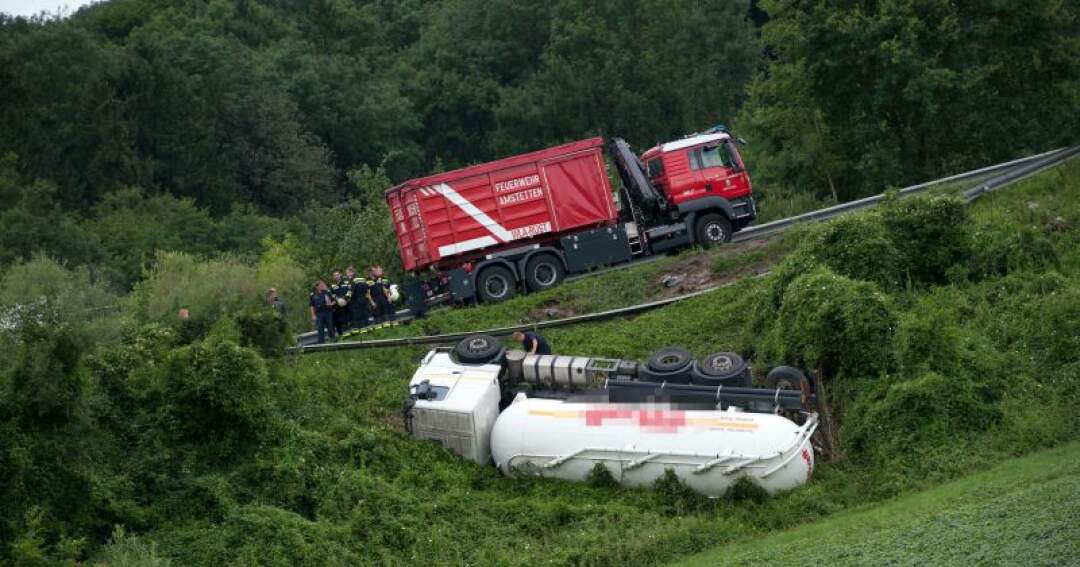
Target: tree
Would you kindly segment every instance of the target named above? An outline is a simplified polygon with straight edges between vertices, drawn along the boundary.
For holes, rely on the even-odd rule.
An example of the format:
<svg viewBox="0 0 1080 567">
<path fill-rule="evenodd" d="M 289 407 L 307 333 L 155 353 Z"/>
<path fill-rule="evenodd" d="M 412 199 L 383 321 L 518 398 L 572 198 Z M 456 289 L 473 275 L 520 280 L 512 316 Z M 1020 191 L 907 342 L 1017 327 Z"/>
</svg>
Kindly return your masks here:
<svg viewBox="0 0 1080 567">
<path fill-rule="evenodd" d="M 95 235 L 84 229 L 73 216 L 63 212 L 57 197 L 58 189 L 54 183 L 40 180 L 29 183 L 17 173 L 17 158 L 11 153 L 0 160 L 0 268 L 16 262 L 28 260 L 36 255 L 43 254 L 75 264 L 86 264 L 97 260 L 104 254 L 100 242 Z"/>
<path fill-rule="evenodd" d="M 1074 3 L 1045 0 L 1021 4 L 984 1 L 957 3 L 946 0 L 851 0 L 842 2 L 774 0 L 761 2 L 770 15 L 761 37 L 778 58 L 753 82 L 751 96 L 738 121 L 753 143 L 748 152 L 761 180 L 821 194 L 831 193 L 843 200 L 879 191 L 886 185 L 906 184 L 1076 141 L 1080 126 L 1075 109 L 1080 106 L 1080 46 L 1075 29 L 1080 15 Z"/>
</svg>

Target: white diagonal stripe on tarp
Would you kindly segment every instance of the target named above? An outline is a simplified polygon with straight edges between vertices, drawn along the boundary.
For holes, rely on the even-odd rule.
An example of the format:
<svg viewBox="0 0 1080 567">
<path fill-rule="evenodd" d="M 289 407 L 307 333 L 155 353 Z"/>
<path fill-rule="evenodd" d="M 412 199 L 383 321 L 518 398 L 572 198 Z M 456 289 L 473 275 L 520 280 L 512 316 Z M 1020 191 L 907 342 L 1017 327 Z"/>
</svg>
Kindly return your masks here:
<svg viewBox="0 0 1080 567">
<path fill-rule="evenodd" d="M 511 232 L 507 230 L 474 205 L 459 194 L 455 190 L 445 183 L 434 185 L 434 189 L 489 231 L 497 238 L 504 242 L 508 242 L 513 239 Z"/>
<path fill-rule="evenodd" d="M 439 247 L 439 251 L 440 257 L 485 247 L 499 243 L 492 236 L 485 236 L 477 238 Z"/>
</svg>

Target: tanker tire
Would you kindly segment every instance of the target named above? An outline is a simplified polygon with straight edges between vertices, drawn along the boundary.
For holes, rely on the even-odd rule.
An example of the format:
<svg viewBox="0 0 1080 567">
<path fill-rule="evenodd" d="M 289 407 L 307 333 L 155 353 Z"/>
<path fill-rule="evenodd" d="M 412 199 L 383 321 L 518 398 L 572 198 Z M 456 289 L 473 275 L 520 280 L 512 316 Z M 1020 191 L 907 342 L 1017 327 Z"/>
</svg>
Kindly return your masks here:
<svg viewBox="0 0 1080 567">
<path fill-rule="evenodd" d="M 494 359 L 503 351 L 503 347 L 499 341 L 490 335 L 479 334 L 469 336 L 459 342 L 455 347 L 453 352 L 458 362 L 475 364 L 488 362 Z"/>
<path fill-rule="evenodd" d="M 657 351 L 652 354 L 647 361 L 646 368 L 654 372 L 664 374 L 679 371 L 688 371 L 693 362 L 691 354 L 687 350 L 676 347 L 669 347 Z"/>
<path fill-rule="evenodd" d="M 528 289 L 535 292 L 551 288 L 562 282 L 565 276 L 565 271 L 560 260 L 552 254 L 538 254 L 530 259 L 526 265 L 525 278 Z"/>
<path fill-rule="evenodd" d="M 695 362 L 691 371 L 691 382 L 696 385 L 715 386 L 750 387 L 750 368 L 742 357 L 735 353 L 722 352 L 709 355 Z"/>
<path fill-rule="evenodd" d="M 804 373 L 792 367 L 786 366 L 777 366 L 767 374 L 765 382 L 768 389 L 799 390 L 801 382 L 806 380 L 808 384 L 810 383 Z"/>
<path fill-rule="evenodd" d="M 695 233 L 697 241 L 700 245 L 707 248 L 730 242 L 733 232 L 731 223 L 726 217 L 720 214 L 711 213 L 703 216 L 697 222 Z"/>
<path fill-rule="evenodd" d="M 477 292 L 481 301 L 485 303 L 497 303 L 512 298 L 516 292 L 516 281 L 510 270 L 503 266 L 495 265 L 483 270 L 477 279 Z"/>
<path fill-rule="evenodd" d="M 638 371 L 638 381 L 656 383 L 662 383 L 666 382 L 670 383 L 685 384 L 691 382 L 691 371 L 689 366 L 669 372 L 661 372 L 653 370 L 645 366 L 641 366 Z"/>
</svg>

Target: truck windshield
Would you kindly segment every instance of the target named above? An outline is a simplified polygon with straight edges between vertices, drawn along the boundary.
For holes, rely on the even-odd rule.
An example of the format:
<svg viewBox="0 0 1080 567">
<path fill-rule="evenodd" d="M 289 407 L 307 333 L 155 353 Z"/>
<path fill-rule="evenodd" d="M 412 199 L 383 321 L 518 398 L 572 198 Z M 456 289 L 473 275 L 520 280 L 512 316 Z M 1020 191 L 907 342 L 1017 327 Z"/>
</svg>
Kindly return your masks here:
<svg viewBox="0 0 1080 567">
<path fill-rule="evenodd" d="M 662 175 L 664 170 L 663 165 L 661 158 L 655 158 L 647 162 L 647 172 L 649 177 L 652 178 Z"/>
<path fill-rule="evenodd" d="M 719 144 L 715 146 L 708 146 L 694 149 L 689 152 L 689 158 L 691 169 L 695 170 L 716 167 L 724 167 L 729 168 L 734 167 L 734 160 L 728 148 L 728 144 Z"/>
</svg>

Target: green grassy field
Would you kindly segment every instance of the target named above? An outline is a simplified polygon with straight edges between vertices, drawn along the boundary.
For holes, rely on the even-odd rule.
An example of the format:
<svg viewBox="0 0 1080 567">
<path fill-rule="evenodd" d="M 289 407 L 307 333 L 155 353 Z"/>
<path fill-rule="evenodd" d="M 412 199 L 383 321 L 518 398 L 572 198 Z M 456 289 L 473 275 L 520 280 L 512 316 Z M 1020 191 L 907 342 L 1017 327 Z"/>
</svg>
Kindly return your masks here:
<svg viewBox="0 0 1080 567">
<path fill-rule="evenodd" d="M 726 565 L 1077 565 L 1080 561 L 1080 444 L 1074 444 L 1007 462 L 995 468 L 929 490 L 864 509 L 846 511 L 826 519 L 773 535 L 735 542 L 677 563 L 685 567 Z"/>
</svg>

